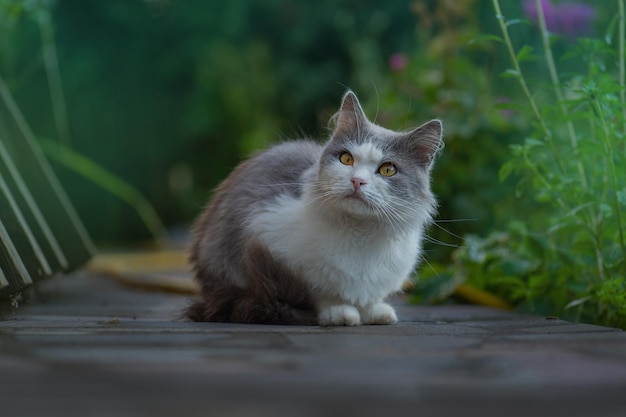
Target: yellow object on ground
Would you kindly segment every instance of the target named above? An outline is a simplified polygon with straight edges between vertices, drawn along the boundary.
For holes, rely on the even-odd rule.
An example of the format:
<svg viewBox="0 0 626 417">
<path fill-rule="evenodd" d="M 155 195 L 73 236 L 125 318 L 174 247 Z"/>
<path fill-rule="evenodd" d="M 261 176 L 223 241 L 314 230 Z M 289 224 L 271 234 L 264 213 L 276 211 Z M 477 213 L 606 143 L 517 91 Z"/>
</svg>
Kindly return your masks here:
<svg viewBox="0 0 626 417">
<path fill-rule="evenodd" d="M 193 275 L 187 262 L 187 256 L 184 251 L 169 251 L 139 252 L 101 254 L 97 255 L 88 263 L 87 267 L 90 271 L 111 276 L 121 283 L 127 285 L 147 289 L 190 294 L 199 293 L 199 287 L 193 279 Z"/>
<path fill-rule="evenodd" d="M 461 284 L 454 290 L 454 295 L 467 301 L 473 304 L 475 304 L 507 310 L 513 310 L 512 306 L 502 299 L 493 294 L 477 288 L 467 284 Z"/>
</svg>

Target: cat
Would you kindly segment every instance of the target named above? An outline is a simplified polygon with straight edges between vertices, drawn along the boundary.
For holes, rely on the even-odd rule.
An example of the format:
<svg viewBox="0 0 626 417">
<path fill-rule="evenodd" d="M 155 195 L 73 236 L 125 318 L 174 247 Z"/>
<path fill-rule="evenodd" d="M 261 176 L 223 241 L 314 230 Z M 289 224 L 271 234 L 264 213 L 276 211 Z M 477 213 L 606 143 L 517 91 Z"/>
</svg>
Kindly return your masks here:
<svg viewBox="0 0 626 417">
<path fill-rule="evenodd" d="M 395 311 L 384 299 L 400 291 L 422 255 L 422 237 L 436 210 L 436 200 L 430 188 L 430 173 L 435 156 L 442 147 L 442 124 L 440 120 L 432 120 L 410 131 L 397 132 L 386 129 L 368 120 L 355 93 L 347 91 L 334 118 L 334 130 L 324 146 L 309 140 L 288 141 L 270 148 L 240 164 L 218 188 L 209 204 L 193 226 L 190 260 L 201 288 L 201 297 L 187 309 L 187 317 L 196 321 L 283 324 L 316 324 L 324 326 L 354 326 L 362 324 L 392 324 L 397 322 Z"/>
</svg>

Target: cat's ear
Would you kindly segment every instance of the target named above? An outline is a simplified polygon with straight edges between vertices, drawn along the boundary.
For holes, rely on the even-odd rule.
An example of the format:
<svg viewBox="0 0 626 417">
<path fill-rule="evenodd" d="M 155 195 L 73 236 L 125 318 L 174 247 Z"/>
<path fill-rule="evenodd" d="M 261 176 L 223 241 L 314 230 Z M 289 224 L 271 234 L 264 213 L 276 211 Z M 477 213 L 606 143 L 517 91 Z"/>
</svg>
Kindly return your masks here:
<svg viewBox="0 0 626 417">
<path fill-rule="evenodd" d="M 413 151 L 419 162 L 430 168 L 435 157 L 438 151 L 443 148 L 442 133 L 442 121 L 435 119 L 425 123 L 407 134 L 409 140 L 412 145 Z"/>
<path fill-rule="evenodd" d="M 352 136 L 363 130 L 366 125 L 368 120 L 362 108 L 356 95 L 352 91 L 348 90 L 345 94 L 342 100 L 341 106 L 338 112 L 335 116 L 335 125 L 334 136 Z"/>
</svg>

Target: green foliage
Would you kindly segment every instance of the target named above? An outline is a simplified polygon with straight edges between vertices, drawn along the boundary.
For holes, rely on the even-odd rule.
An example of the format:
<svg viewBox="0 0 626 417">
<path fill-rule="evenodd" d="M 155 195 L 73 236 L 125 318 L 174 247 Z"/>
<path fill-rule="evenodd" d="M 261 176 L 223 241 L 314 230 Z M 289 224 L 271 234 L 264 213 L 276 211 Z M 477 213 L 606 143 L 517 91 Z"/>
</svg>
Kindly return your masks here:
<svg viewBox="0 0 626 417">
<path fill-rule="evenodd" d="M 508 146 L 518 140 L 519 130 L 516 119 L 510 117 L 511 111 L 494 105 L 508 100 L 506 96 L 497 94 L 499 85 L 494 80 L 496 48 L 489 40 L 494 38 L 481 36 L 481 23 L 478 19 L 481 3 L 473 0 L 450 2 L 415 2 L 412 10 L 415 18 L 416 44 L 398 51 L 392 56 L 385 74 L 374 78 L 381 80 L 376 85 L 377 94 L 368 96 L 366 107 L 376 109 L 377 122 L 398 129 L 405 129 L 432 118 L 443 119 L 445 148 L 435 166 L 433 174 L 433 188 L 441 203 L 438 218 L 442 220 L 429 232 L 432 243 L 427 246 L 429 262 L 446 262 L 452 248 L 462 243 L 461 236 L 467 233 L 481 233 L 494 227 L 509 218 L 508 207 L 519 203 L 509 191 L 512 181 L 500 184 L 493 181 L 499 167 L 508 157 Z M 366 84 L 361 89 L 368 91 Z"/>
<path fill-rule="evenodd" d="M 508 49 L 513 68 L 504 72 L 520 85 L 526 104 L 515 108 L 535 126 L 522 143 L 511 146 L 512 158 L 500 168 L 499 177 L 504 180 L 514 173 L 521 177 L 516 191 L 533 199 L 535 205 L 531 211 L 520 211 L 511 206 L 511 221 L 504 232 L 494 233 L 484 238 L 466 237 L 463 248 L 455 252 L 455 267 L 466 281 L 495 292 L 524 309 L 536 313 L 558 315 L 612 325 L 624 326 L 624 287 L 626 283 L 626 231 L 624 198 L 626 194 L 625 147 L 626 127 L 626 101 L 624 90 L 624 4 L 620 1 L 620 37 L 616 46 L 610 41 L 614 38 L 610 32 L 602 39 L 579 39 L 576 47 L 563 58 L 569 66 L 568 71 L 559 73 L 552 52 L 552 40 L 540 12 L 539 29 L 543 44 L 543 63 L 551 78 L 540 83 L 530 81 L 522 64 L 533 52 L 530 46 L 515 47 L 509 35 L 510 21 L 503 18 L 498 1 L 493 0 L 502 31 L 502 42 Z"/>
<path fill-rule="evenodd" d="M 26 117 L 38 136 L 56 139 L 105 168 L 145 195 L 157 209 L 166 226 L 190 222 L 203 206 L 212 189 L 245 155 L 285 136 L 301 136 L 300 130 L 312 135 L 327 122 L 345 88 L 372 78 L 370 68 L 382 68 L 388 55 L 412 38 L 413 19 L 406 3 L 344 0 L 301 1 L 283 0 L 184 1 L 68 0 L 0 0 L 0 73 L 4 76 Z M 97 240 L 104 241 L 149 237 L 138 216 L 119 200 L 58 164 L 56 168 L 87 227 Z M 50 102 L 49 63 L 43 57 L 42 22 L 35 10 L 43 10 L 53 27 L 63 96 L 57 88 Z M 68 129 L 57 128 L 61 114 L 66 113 Z M 109 209 L 104 213 L 98 209 L 104 205 Z"/>
</svg>

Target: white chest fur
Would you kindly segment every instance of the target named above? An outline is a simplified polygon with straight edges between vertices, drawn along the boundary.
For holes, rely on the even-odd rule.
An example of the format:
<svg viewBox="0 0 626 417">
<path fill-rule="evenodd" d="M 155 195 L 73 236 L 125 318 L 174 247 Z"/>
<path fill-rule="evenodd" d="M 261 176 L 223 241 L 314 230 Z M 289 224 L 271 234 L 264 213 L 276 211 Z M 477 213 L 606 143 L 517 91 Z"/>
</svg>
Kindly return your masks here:
<svg viewBox="0 0 626 417">
<path fill-rule="evenodd" d="M 422 227 L 418 226 L 414 230 L 390 231 L 365 221 L 329 216 L 320 213 L 314 206 L 292 198 L 282 198 L 262 212 L 250 219 L 249 226 L 267 245 L 270 251 L 295 270 L 306 280 L 318 298 L 337 298 L 352 305 L 363 306 L 381 301 L 390 294 L 398 291 L 413 269 L 419 256 Z"/>
</svg>

